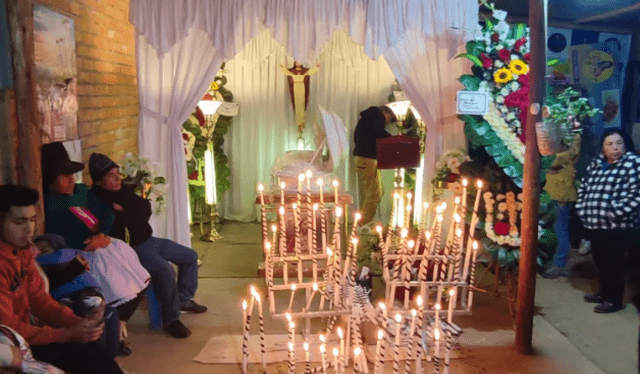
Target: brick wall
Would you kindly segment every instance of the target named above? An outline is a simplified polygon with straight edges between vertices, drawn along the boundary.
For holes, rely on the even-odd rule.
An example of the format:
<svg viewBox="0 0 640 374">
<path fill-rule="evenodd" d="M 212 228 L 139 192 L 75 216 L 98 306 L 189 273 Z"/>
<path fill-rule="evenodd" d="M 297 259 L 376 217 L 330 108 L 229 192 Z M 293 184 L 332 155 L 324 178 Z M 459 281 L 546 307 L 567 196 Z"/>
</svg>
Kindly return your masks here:
<svg viewBox="0 0 640 374">
<path fill-rule="evenodd" d="M 118 163 L 126 152 L 137 152 L 138 99 L 137 90 L 134 29 L 128 19 L 130 0 L 38 0 L 39 3 L 59 12 L 72 16 L 75 20 L 76 47 L 78 78 L 78 129 L 83 148 L 83 161 L 86 165 L 92 152 L 105 153 Z M 89 184 L 88 168 L 85 168 L 84 182 Z"/>
</svg>

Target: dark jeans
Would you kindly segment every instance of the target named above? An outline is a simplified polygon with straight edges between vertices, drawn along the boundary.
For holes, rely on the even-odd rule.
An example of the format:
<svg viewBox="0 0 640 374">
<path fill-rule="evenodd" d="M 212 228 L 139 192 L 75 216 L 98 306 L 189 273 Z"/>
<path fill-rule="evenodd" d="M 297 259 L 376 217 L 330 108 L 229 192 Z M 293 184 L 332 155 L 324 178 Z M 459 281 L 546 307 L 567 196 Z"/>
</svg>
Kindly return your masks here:
<svg viewBox="0 0 640 374">
<path fill-rule="evenodd" d="M 75 374 L 125 374 L 114 360 L 109 357 L 103 344 L 98 341 L 90 343 L 62 343 L 32 346 L 31 348 L 35 359 L 41 361 L 49 363 L 59 368 L 68 373 Z"/>
<path fill-rule="evenodd" d="M 628 269 L 627 258 L 631 245 L 635 243 L 636 229 L 612 229 L 610 230 L 588 230 L 587 238 L 591 241 L 592 254 L 595 264 L 598 269 L 600 280 L 600 289 L 598 295 L 615 305 L 622 306 L 625 283 L 625 277 Z"/>
<path fill-rule="evenodd" d="M 197 288 L 198 277 L 197 254 L 193 249 L 183 246 L 171 240 L 152 237 L 134 248 L 138 255 L 142 265 L 150 274 L 153 288 L 161 308 L 162 319 L 165 327 L 179 318 L 179 308 L 185 303 L 193 298 Z M 174 272 L 170 262 L 178 266 L 178 276 L 176 281 Z"/>
<path fill-rule="evenodd" d="M 145 291 L 143 290 L 133 299 L 125 303 L 118 306 L 117 309 L 119 316 L 119 320 L 127 323 L 135 311 L 139 304 Z"/>
</svg>

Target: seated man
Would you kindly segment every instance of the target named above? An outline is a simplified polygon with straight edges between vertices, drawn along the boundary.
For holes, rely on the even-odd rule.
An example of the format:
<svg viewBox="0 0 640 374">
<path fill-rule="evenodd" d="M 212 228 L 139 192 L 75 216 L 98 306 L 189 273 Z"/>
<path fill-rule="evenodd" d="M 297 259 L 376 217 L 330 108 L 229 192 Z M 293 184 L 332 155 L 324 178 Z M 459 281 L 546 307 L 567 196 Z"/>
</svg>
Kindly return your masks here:
<svg viewBox="0 0 640 374">
<path fill-rule="evenodd" d="M 104 304 L 94 313 L 84 318 L 76 316 L 70 309 L 59 304 L 45 291 L 43 280 L 35 265 L 33 255 L 30 249 L 35 226 L 36 209 L 35 205 L 39 199 L 38 192 L 25 187 L 13 185 L 0 185 L 0 323 L 8 326 L 23 336 L 30 345 L 35 359 L 52 364 L 67 372 L 77 374 L 88 373 L 118 374 L 123 372 L 115 361 L 104 353 L 104 347 L 97 341 L 103 332 L 102 318 L 104 310 Z M 47 324 L 42 327 L 30 325 L 29 313 Z"/>
<path fill-rule="evenodd" d="M 198 304 L 192 300 L 197 288 L 198 276 L 197 253 L 193 250 L 170 240 L 157 238 L 152 236 L 152 229 L 148 222 L 152 213 L 150 201 L 125 188 L 122 188 L 118 165 L 107 156 L 94 152 L 90 157 L 89 164 L 90 173 L 93 183 L 91 190 L 98 198 L 112 207 L 115 213 L 115 222 L 110 236 L 124 240 L 125 236 L 125 228 L 129 232 L 130 244 L 137 253 L 141 263 L 151 275 L 153 287 L 161 307 L 161 313 L 165 330 L 172 335 L 171 325 L 178 320 L 180 311 L 199 313 L 205 312 L 208 307 Z M 169 262 L 178 266 L 178 278 L 176 282 L 173 270 Z"/>
</svg>

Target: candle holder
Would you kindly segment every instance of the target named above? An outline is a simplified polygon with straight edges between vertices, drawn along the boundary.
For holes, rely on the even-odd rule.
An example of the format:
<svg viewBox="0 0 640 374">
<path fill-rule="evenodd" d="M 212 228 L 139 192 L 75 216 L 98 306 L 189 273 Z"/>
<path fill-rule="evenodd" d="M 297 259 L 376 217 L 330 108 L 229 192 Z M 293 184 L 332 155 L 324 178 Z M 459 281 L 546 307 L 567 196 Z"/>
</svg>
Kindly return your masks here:
<svg viewBox="0 0 640 374">
<path fill-rule="evenodd" d="M 222 238 L 222 237 L 217 230 L 215 226 L 216 225 L 216 221 L 218 217 L 218 213 L 216 208 L 216 204 L 210 204 L 210 227 L 209 231 L 202 236 L 200 240 L 208 242 L 213 242 Z"/>
</svg>

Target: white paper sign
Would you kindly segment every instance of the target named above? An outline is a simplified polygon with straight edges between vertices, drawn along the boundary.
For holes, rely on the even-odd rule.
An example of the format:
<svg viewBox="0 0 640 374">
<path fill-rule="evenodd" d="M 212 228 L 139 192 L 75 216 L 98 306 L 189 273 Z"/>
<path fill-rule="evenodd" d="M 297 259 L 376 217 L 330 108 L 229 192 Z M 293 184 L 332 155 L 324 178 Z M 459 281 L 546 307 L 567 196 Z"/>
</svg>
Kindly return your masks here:
<svg viewBox="0 0 640 374">
<path fill-rule="evenodd" d="M 457 114 L 483 115 L 489 112 L 489 92 L 463 91 L 457 91 Z"/>
<path fill-rule="evenodd" d="M 222 102 L 216 113 L 221 115 L 228 116 L 236 116 L 238 113 L 239 107 L 239 103 L 235 102 Z"/>
</svg>

